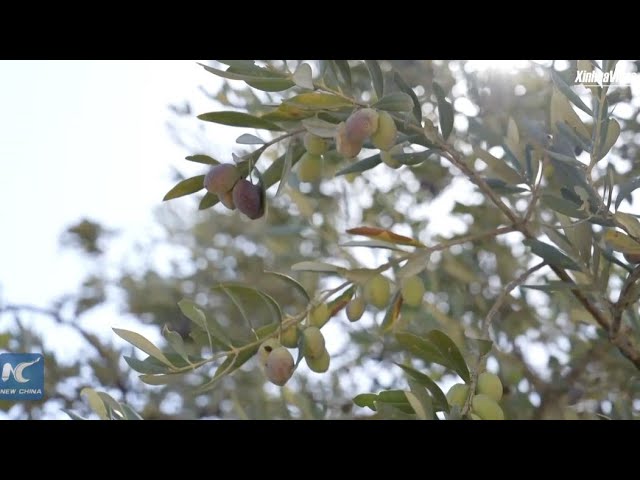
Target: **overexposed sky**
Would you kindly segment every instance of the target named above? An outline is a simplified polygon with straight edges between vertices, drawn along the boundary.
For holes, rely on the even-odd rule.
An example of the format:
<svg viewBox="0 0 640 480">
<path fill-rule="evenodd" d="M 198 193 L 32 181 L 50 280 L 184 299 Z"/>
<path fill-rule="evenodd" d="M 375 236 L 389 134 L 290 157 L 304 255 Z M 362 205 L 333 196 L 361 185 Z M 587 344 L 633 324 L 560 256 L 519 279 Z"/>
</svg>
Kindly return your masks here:
<svg viewBox="0 0 640 480">
<path fill-rule="evenodd" d="M 170 167 L 176 166 L 184 170 L 184 156 L 190 154 L 173 142 L 167 132 L 166 123 L 170 116 L 167 104 L 198 96 L 198 85 L 215 85 L 216 78 L 191 61 L 0 61 L 0 75 L 3 87 L 0 91 L 0 159 L 2 166 L 0 196 L 0 297 L 6 301 L 45 305 L 51 298 L 76 286 L 82 267 L 71 253 L 64 254 L 58 246 L 58 236 L 65 227 L 85 215 L 133 235 L 141 235 L 150 221 L 151 212 L 171 186 Z"/>
</svg>

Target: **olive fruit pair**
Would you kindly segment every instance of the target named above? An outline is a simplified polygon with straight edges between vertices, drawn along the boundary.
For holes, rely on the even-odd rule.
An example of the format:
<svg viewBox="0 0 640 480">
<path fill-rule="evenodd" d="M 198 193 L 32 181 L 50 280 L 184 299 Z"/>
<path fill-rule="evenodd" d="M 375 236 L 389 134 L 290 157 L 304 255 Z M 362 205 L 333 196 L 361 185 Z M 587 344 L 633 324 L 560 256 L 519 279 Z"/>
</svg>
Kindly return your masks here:
<svg viewBox="0 0 640 480">
<path fill-rule="evenodd" d="M 330 356 L 325 345 L 325 339 L 319 328 L 314 326 L 308 326 L 303 332 L 303 355 L 310 370 L 317 373 L 323 373 L 328 370 L 330 363 Z"/>
<path fill-rule="evenodd" d="M 368 108 L 363 108 L 351 114 L 346 121 L 339 124 L 335 136 L 336 148 L 339 153 L 346 158 L 354 158 L 359 154 L 362 147 L 367 138 L 370 138 L 373 145 L 381 150 L 386 151 L 392 148 L 395 143 L 397 135 L 397 129 L 394 121 L 390 114 L 384 111 L 379 112 L 374 109 Z"/>
<path fill-rule="evenodd" d="M 503 386 L 498 376 L 489 372 L 483 372 L 478 377 L 476 392 L 472 399 L 470 416 L 472 419 L 493 420 L 504 420 L 504 413 L 498 403 L 501 400 L 503 392 Z M 447 393 L 447 399 L 450 405 L 462 407 L 467 399 L 469 391 L 469 386 L 461 383 L 452 386 Z"/>
<path fill-rule="evenodd" d="M 326 152 L 328 148 L 328 143 L 325 139 L 308 132 L 304 137 L 304 144 L 306 151 L 302 156 L 298 162 L 298 177 L 300 181 L 313 183 L 320 180 L 322 176 L 322 154 Z"/>
<path fill-rule="evenodd" d="M 259 356 L 260 362 L 265 369 L 266 375 L 270 382 L 278 386 L 284 386 L 293 374 L 295 367 L 295 363 L 293 357 L 287 348 L 281 345 L 274 337 L 263 342 L 259 349 Z"/>
<path fill-rule="evenodd" d="M 227 163 L 214 166 L 206 175 L 204 181 L 204 186 L 208 192 L 218 195 L 221 203 L 231 210 L 237 209 L 251 219 L 261 218 L 264 214 L 263 193 L 260 186 L 252 184 L 250 181 L 242 177 L 238 169 L 234 164 Z"/>
</svg>

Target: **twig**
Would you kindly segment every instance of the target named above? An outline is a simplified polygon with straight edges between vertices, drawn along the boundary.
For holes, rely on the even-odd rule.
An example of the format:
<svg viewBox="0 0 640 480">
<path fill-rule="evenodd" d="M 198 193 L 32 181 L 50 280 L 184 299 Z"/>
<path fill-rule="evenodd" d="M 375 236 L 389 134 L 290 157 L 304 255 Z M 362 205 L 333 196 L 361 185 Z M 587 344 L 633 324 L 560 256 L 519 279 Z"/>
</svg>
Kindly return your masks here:
<svg viewBox="0 0 640 480">
<path fill-rule="evenodd" d="M 497 312 L 504 303 L 512 290 L 521 284 L 533 273 L 546 265 L 546 262 L 543 261 L 530 268 L 508 284 L 498 297 L 489 311 L 482 324 L 482 338 L 489 340 L 489 329 Z M 461 411 L 462 416 L 466 415 L 470 410 L 472 400 L 477 384 L 478 377 L 482 370 L 484 361 L 490 351 L 483 355 L 479 353 L 476 366 L 471 373 L 471 380 L 466 401 Z"/>
</svg>

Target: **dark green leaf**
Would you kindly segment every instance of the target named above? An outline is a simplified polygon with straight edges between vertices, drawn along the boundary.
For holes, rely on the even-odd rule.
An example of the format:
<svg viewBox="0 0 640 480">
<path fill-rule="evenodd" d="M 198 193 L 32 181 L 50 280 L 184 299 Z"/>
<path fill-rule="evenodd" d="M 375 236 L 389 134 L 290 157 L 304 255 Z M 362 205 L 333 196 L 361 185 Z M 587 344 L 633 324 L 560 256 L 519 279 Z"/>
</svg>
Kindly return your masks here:
<svg viewBox="0 0 640 480">
<path fill-rule="evenodd" d="M 451 369 L 454 370 L 453 365 L 440 352 L 438 348 L 429 341 L 422 338 L 414 334 L 406 332 L 396 333 L 396 337 L 401 346 L 410 352 L 410 353 L 426 362 L 439 364 Z"/>
<path fill-rule="evenodd" d="M 454 111 L 451 103 L 446 100 L 445 92 L 437 82 L 433 82 L 433 90 L 437 99 L 440 128 L 443 137 L 446 142 L 453 129 L 454 117 Z"/>
<path fill-rule="evenodd" d="M 295 279 L 285 274 L 277 272 L 271 271 L 265 271 L 264 273 L 267 275 L 271 275 L 276 277 L 290 284 L 294 289 L 294 290 L 298 291 L 307 302 L 311 302 L 311 299 L 305 288 Z"/>
<path fill-rule="evenodd" d="M 165 201 L 173 199 L 187 195 L 192 194 L 204 189 L 204 181 L 205 175 L 200 175 L 183 180 L 176 185 L 164 196 L 163 201 Z"/>
<path fill-rule="evenodd" d="M 488 178 L 484 180 L 495 192 L 504 195 L 515 194 L 519 193 L 528 192 L 529 190 L 525 188 L 509 185 L 500 179 Z"/>
<path fill-rule="evenodd" d="M 365 394 L 360 394 L 353 398 L 353 402 L 358 406 L 363 408 L 367 407 L 376 412 L 375 402 L 378 398 L 378 394 L 368 393 L 363 393 Z"/>
<path fill-rule="evenodd" d="M 535 239 L 527 239 L 522 242 L 526 245 L 530 246 L 533 253 L 552 265 L 562 268 L 573 270 L 581 271 L 581 269 L 575 262 L 575 261 L 565 255 L 553 246 Z"/>
<path fill-rule="evenodd" d="M 449 406 L 445 395 L 437 384 L 428 376 L 412 368 L 412 367 L 396 363 L 399 367 L 403 369 L 408 376 L 416 381 L 423 386 L 427 388 L 434 398 L 436 410 L 441 410 L 449 413 Z"/>
<path fill-rule="evenodd" d="M 201 154 L 196 154 L 198 155 L 194 155 L 185 157 L 186 160 L 199 163 L 211 165 L 217 165 L 221 162 L 207 155 Z"/>
<path fill-rule="evenodd" d="M 435 154 L 439 154 L 439 151 L 429 149 L 421 152 L 416 152 L 397 154 L 393 155 L 393 158 L 402 164 L 412 166 L 418 165 L 422 163 L 430 157 Z"/>
<path fill-rule="evenodd" d="M 384 94 L 384 79 L 382 71 L 377 61 L 375 60 L 365 60 L 365 63 L 369 71 L 372 82 L 376 95 L 378 99 L 382 99 Z M 377 107 L 383 109 L 385 108 L 379 107 Z"/>
<path fill-rule="evenodd" d="M 578 145 L 584 150 L 591 153 L 593 145 L 590 140 L 583 137 L 575 130 L 566 123 L 564 122 L 556 122 L 556 126 L 560 134 L 564 135 L 570 143 Z"/>
<path fill-rule="evenodd" d="M 618 190 L 618 194 L 616 198 L 615 205 L 616 211 L 624 199 L 627 198 L 631 199 L 631 193 L 640 187 L 640 177 L 639 177 L 628 180 L 620 185 Z"/>
<path fill-rule="evenodd" d="M 575 105 L 589 115 L 593 115 L 593 113 L 579 97 L 564 80 L 555 70 L 551 69 L 552 78 L 555 84 L 562 93 Z"/>
<path fill-rule="evenodd" d="M 200 201 L 198 209 L 200 210 L 204 210 L 212 207 L 218 203 L 220 198 L 216 195 L 209 192 L 206 192 L 205 194 Z"/>
<path fill-rule="evenodd" d="M 383 97 L 376 103 L 372 105 L 372 108 L 388 111 L 397 112 L 395 111 L 406 112 L 411 111 L 413 107 L 413 102 L 410 96 L 402 92 L 393 92 Z"/>
<path fill-rule="evenodd" d="M 142 382 L 148 385 L 157 386 L 171 384 L 180 382 L 184 380 L 184 376 L 188 373 L 186 372 L 184 373 L 174 373 L 163 375 L 140 375 L 139 378 Z"/>
<path fill-rule="evenodd" d="M 491 349 L 494 343 L 490 340 L 470 337 L 465 337 L 466 341 L 471 348 L 481 356 L 485 356 Z"/>
<path fill-rule="evenodd" d="M 271 130 L 272 131 L 282 131 L 283 129 L 274 123 L 264 119 L 242 112 L 225 111 L 211 112 L 199 115 L 197 116 L 201 120 L 229 126 L 250 128 Z"/>
<path fill-rule="evenodd" d="M 422 121 L 422 109 L 419 100 L 416 95 L 412 88 L 407 84 L 398 72 L 394 72 L 394 81 L 401 91 L 405 93 L 411 97 L 413 104 L 413 114 L 419 125 Z"/>
<path fill-rule="evenodd" d="M 558 197 L 551 194 L 545 193 L 541 195 L 541 203 L 553 210 L 569 217 L 583 219 L 587 217 L 587 213 L 579 209 L 580 205 L 566 199 Z"/>
<path fill-rule="evenodd" d="M 463 356 L 455 343 L 444 332 L 437 330 L 433 330 L 426 334 L 427 340 L 431 341 L 438 349 L 441 354 L 458 374 L 466 383 L 470 383 L 470 377 L 468 368 Z"/>
<path fill-rule="evenodd" d="M 335 174 L 336 178 L 338 176 L 345 175 L 351 173 L 356 173 L 365 171 L 373 168 L 381 163 L 382 161 L 379 153 L 372 156 L 362 160 L 356 162 L 342 169 Z"/>
<path fill-rule="evenodd" d="M 351 70 L 349 64 L 347 60 L 333 60 L 339 72 L 346 87 L 350 90 L 352 87 L 352 83 Z"/>
</svg>

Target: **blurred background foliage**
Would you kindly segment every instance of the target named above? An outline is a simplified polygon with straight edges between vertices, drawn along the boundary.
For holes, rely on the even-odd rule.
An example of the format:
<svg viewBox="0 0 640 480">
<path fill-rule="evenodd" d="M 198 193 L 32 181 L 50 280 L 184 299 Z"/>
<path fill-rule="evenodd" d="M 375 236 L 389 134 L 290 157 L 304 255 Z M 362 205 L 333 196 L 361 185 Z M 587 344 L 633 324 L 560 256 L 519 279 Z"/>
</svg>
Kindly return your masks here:
<svg viewBox="0 0 640 480">
<path fill-rule="evenodd" d="M 163 192 L 158 192 L 157 229 L 134 249 L 135 264 L 104 265 L 101 258 L 118 234 L 93 219 L 80 219 L 60 236 L 62 245 L 87 257 L 90 267 L 78 290 L 47 306 L 14 305 L 5 298 L 0 314 L 14 317 L 11 329 L 0 333 L 0 349 L 35 352 L 43 348 L 42 334 L 24 325 L 23 316 L 49 316 L 57 327 L 46 335 L 64 337 L 67 328 L 80 333 L 86 346 L 83 356 L 62 363 L 53 352 L 46 351 L 46 401 L 0 405 L 13 418 L 41 418 L 63 408 L 91 417 L 88 405 L 79 392 L 88 385 L 132 406 L 145 419 L 223 418 L 228 419 L 319 419 L 376 418 L 369 410 L 355 406 L 351 400 L 359 393 L 406 387 L 406 380 L 397 365 L 406 355 L 391 338 L 380 336 L 376 328 L 385 312 L 370 308 L 360 322 L 350 324 L 342 311 L 324 330 L 333 362 L 327 374 L 313 374 L 303 364 L 284 389 L 269 384 L 254 358 L 208 393 L 194 395 L 193 388 L 213 373 L 208 368 L 165 387 L 142 384 L 121 357 L 132 354 L 131 347 L 115 347 L 114 337 L 97 336 L 81 318 L 104 302 L 115 302 L 123 314 L 159 331 L 165 326 L 181 335 L 190 352 L 197 354 L 200 347 L 190 337 L 192 325 L 176 305 L 183 298 L 192 299 L 232 336 L 241 336 L 245 325 L 234 304 L 210 287 L 225 281 L 244 282 L 272 295 L 286 313 L 303 310 L 305 301 L 287 284 L 263 273 L 271 270 L 295 277 L 311 293 L 340 284 L 341 279 L 331 275 L 291 271 L 291 265 L 304 260 L 336 261 L 344 265 L 375 267 L 388 259 L 386 250 L 339 247 L 350 238 L 344 230 L 360 225 L 374 225 L 417 238 L 429 245 L 459 236 L 486 232 L 504 223 L 496 208 L 448 163 L 436 156 L 416 166 L 404 166 L 396 171 L 383 164 L 358 175 L 333 177 L 347 162 L 328 155 L 321 184 L 300 184 L 293 174 L 286 192 L 270 201 L 266 222 L 253 223 L 219 206 L 199 212 L 196 198 L 188 197 L 160 204 Z M 496 345 L 487 366 L 499 375 L 506 389 L 502 406 L 508 419 L 630 419 L 638 416 L 640 383 L 635 367 L 616 350 L 586 312 L 567 291 L 545 292 L 517 288 L 495 318 L 492 335 Z M 424 117 L 438 123 L 431 83 L 436 79 L 453 101 L 455 115 L 454 146 L 467 155 L 481 141 L 485 150 L 502 145 L 510 116 L 518 122 L 531 122 L 533 135 L 549 133 L 549 106 L 553 84 L 547 68 L 555 68 L 570 85 L 575 77 L 576 61 L 532 63 L 516 71 L 476 68 L 464 61 L 401 61 L 380 61 L 383 71 L 398 70 L 420 99 Z M 403 307 L 402 322 L 418 333 L 437 328 L 449 334 L 466 354 L 464 333 L 475 332 L 505 285 L 538 260 L 522 244 L 522 235 L 516 233 L 463 244 L 432 255 L 428 267 L 421 275 L 427 289 L 422 308 Z M 621 127 L 621 135 L 605 162 L 598 163 L 596 179 L 610 168 L 616 184 L 639 174 L 640 106 L 628 86 L 611 90 L 608 101 Z M 237 81 L 224 81 L 219 91 L 204 87 L 214 110 L 233 108 L 253 112 L 265 112 L 263 105 L 277 104 L 282 94 L 256 91 Z M 185 155 L 206 154 L 225 162 L 216 147 L 216 139 L 179 128 L 180 117 L 195 115 L 187 101 L 170 106 L 170 132 L 185 148 Z M 372 85 L 363 62 L 351 61 L 353 88 L 367 102 Z M 439 365 L 420 365 L 445 391 L 457 378 Z M 613 264 L 611 284 L 619 286 L 629 270 Z M 276 148 L 265 155 L 267 162 L 285 151 Z M 508 200 L 519 209 L 527 203 L 516 196 Z M 556 280 L 552 273 L 544 271 L 536 278 Z M 537 220 L 551 221 L 542 210 L 535 213 Z M 173 183 L 187 177 L 176 170 Z M 242 131 L 228 127 L 228 135 L 239 135 Z M 638 71 L 640 62 L 634 62 L 629 69 Z M 282 68 L 282 61 L 273 61 L 274 68 Z M 249 150 L 239 145 L 236 154 Z M 292 71 L 298 62 L 288 61 Z M 320 62 L 308 61 L 317 69 Z"/>
</svg>

